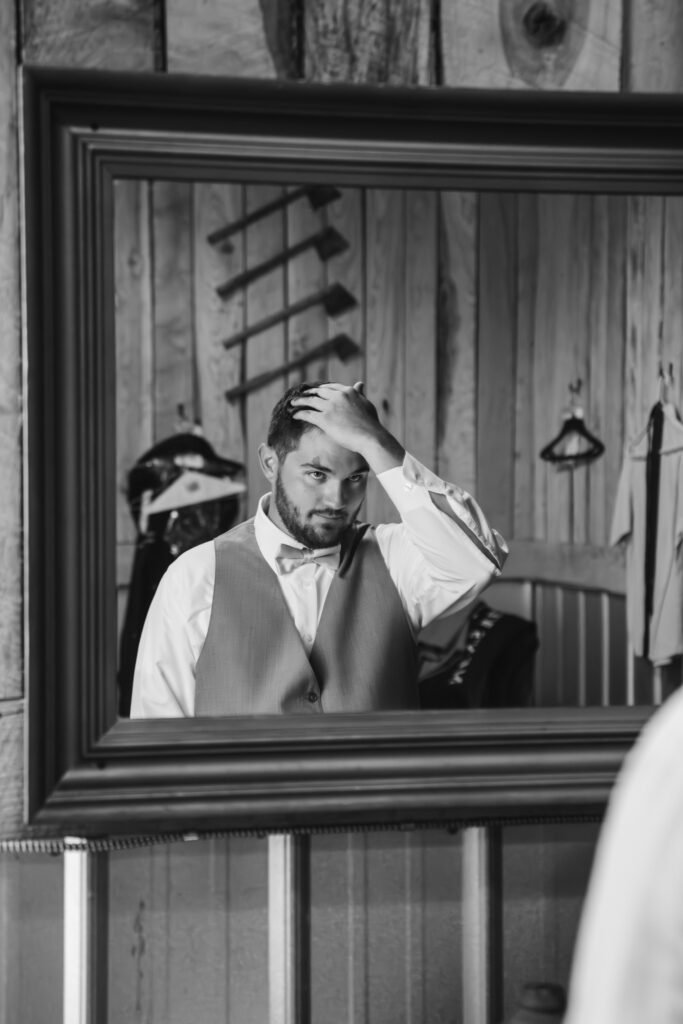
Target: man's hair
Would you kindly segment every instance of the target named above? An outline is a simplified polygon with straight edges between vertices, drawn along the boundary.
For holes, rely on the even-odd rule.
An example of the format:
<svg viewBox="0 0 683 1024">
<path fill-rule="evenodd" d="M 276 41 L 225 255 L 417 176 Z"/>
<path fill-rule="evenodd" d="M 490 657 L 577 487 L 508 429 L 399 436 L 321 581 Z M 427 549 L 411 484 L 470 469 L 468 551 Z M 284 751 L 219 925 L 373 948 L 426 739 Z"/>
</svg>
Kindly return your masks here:
<svg viewBox="0 0 683 1024">
<path fill-rule="evenodd" d="M 309 389 L 320 386 L 323 382 L 319 381 L 302 382 L 288 389 L 279 400 L 273 409 L 269 426 L 267 438 L 267 445 L 274 449 L 280 461 L 284 460 L 287 454 L 298 447 L 301 438 L 304 433 L 312 428 L 312 424 L 293 418 L 293 414 L 297 409 L 290 406 L 291 399 L 302 396 Z"/>
</svg>

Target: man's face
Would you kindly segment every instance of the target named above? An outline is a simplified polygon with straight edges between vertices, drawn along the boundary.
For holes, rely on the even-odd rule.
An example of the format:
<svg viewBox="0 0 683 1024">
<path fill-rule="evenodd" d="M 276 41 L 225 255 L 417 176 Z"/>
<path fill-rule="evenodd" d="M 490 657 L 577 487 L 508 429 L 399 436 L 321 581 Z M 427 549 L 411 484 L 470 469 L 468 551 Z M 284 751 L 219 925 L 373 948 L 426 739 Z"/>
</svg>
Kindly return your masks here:
<svg viewBox="0 0 683 1024">
<path fill-rule="evenodd" d="M 328 547 L 337 544 L 356 518 L 366 492 L 368 469 L 367 463 L 360 455 L 338 445 L 317 428 L 313 427 L 303 433 L 298 448 L 290 451 L 281 462 L 271 449 L 265 449 L 266 455 L 262 457 L 263 468 L 271 482 L 271 497 L 269 516 L 278 526 L 299 542 L 310 548 Z"/>
</svg>

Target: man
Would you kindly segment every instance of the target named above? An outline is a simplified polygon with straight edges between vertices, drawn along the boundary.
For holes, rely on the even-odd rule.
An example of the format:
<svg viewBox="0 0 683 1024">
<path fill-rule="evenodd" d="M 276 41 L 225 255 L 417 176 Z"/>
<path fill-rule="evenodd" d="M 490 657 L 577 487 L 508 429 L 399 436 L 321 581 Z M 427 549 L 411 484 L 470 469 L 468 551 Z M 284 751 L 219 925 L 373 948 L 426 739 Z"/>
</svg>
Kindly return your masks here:
<svg viewBox="0 0 683 1024">
<path fill-rule="evenodd" d="M 576 943 L 565 1024 L 683 1024 L 683 688 L 679 689 L 652 715 L 625 760 L 612 791 L 598 843 Z"/>
<path fill-rule="evenodd" d="M 133 687 L 131 718 L 268 713 L 311 713 L 413 708 L 418 706 L 416 634 L 429 622 L 465 607 L 501 569 L 508 549 L 467 493 L 437 478 L 409 455 L 378 419 L 375 408 L 363 394 L 363 384 L 313 383 L 290 389 L 274 408 L 267 440 L 259 449 L 260 465 L 270 485 L 253 518 L 212 541 L 185 552 L 167 569 L 151 604 L 140 643 Z M 374 473 L 400 514 L 401 522 L 368 527 L 357 522 L 370 471 Z"/>
</svg>

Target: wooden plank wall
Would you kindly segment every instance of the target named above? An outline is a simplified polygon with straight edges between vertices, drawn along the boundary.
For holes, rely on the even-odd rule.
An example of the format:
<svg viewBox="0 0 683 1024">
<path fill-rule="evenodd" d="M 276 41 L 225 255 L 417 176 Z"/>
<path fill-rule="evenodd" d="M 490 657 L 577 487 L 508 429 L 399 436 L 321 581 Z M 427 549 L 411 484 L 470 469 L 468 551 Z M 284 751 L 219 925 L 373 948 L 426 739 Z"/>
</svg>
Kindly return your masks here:
<svg viewBox="0 0 683 1024">
<path fill-rule="evenodd" d="M 0 1024 L 12 1024 L 18 1020 L 29 1024 L 38 1024 L 42 1021 L 59 1019 L 56 1008 L 61 1006 L 63 941 L 62 932 L 63 883 L 61 871 L 62 858 L 45 853 L 0 851 Z"/>
<path fill-rule="evenodd" d="M 362 379 L 386 423 L 414 454 L 475 493 L 491 521 L 509 540 L 543 542 L 549 561 L 557 544 L 606 549 L 624 444 L 641 429 L 658 394 L 658 366 L 671 363 L 678 383 L 682 371 L 680 254 L 683 202 L 679 197 L 404 193 L 378 190 L 343 190 L 339 199 L 315 213 L 304 197 L 241 232 L 230 251 L 217 251 L 206 239 L 245 209 L 253 210 L 281 193 L 269 187 L 119 182 L 117 189 L 117 368 L 119 484 L 144 448 L 176 431 L 181 407 L 187 420 L 198 421 L 220 454 L 248 463 L 248 515 L 265 487 L 253 451 L 266 434 L 270 410 L 284 388 L 302 378 Z M 539 459 L 539 450 L 558 433 L 577 379 L 588 427 L 606 444 L 604 457 L 573 472 L 559 472 Z M 347 363 L 325 358 L 231 402 L 224 398 L 226 387 L 276 368 L 343 330 L 360 346 L 361 354 Z M 354 311 L 330 321 L 320 305 L 264 330 L 240 346 L 224 349 L 224 339 L 332 283 L 342 283 L 358 300 Z M 326 263 L 310 249 L 222 300 L 215 288 L 329 225 L 337 225 L 349 247 Z M 396 517 L 392 508 L 370 498 L 368 518 Z M 121 505 L 120 541 L 132 537 Z"/>
<path fill-rule="evenodd" d="M 474 87 L 679 91 L 683 86 L 683 15 L 678 0 L 586 0 L 564 7 L 566 23 L 544 38 L 523 4 L 509 0 L 395 1 L 381 6 L 369 0 L 306 1 L 298 24 L 285 0 L 155 0 L 69 0 L 56 5 L 43 0 L 17 0 L 0 6 L 0 289 L 5 329 L 1 332 L 0 471 L 4 488 L 0 644 L 0 837 L 29 836 L 22 823 L 24 658 L 21 646 L 21 582 L 20 257 L 21 227 L 17 181 L 16 71 L 18 63 L 139 69 L 352 81 L 401 81 Z M 398 834 L 312 838 L 310 858 L 314 949 L 321 982 L 312 996 L 318 1006 L 329 991 L 339 1020 L 449 1020 L 459 1017 L 460 897 L 457 878 L 460 838 L 426 834 L 421 838 Z M 235 1016 L 264 1020 L 263 863 L 249 838 L 186 846 L 113 852 L 110 879 L 110 1014 L 148 1022 L 193 1019 L 200 1004 L 209 1021 Z M 472 239 L 501 223 L 515 243 L 519 263 L 539 257 L 535 233 L 516 231 L 544 213 L 491 203 L 484 213 L 473 196 L 441 197 L 438 289 L 436 454 L 438 467 L 512 517 L 515 537 L 534 537 L 528 524 L 548 522 L 535 462 L 508 471 L 502 491 L 488 494 L 477 433 L 477 410 L 495 407 L 481 383 L 474 343 L 482 265 Z M 590 423 L 602 433 L 628 433 L 648 405 L 658 337 L 680 370 L 679 280 L 674 259 L 680 236 L 678 214 L 651 200 L 633 203 L 629 295 L 646 288 L 654 253 L 666 254 L 661 304 L 606 308 L 595 291 L 586 320 L 598 347 L 589 353 Z M 521 983 L 534 979 L 565 981 L 597 825 L 504 829 L 502 885 L 503 1015 L 510 1014 Z M 0 854 L 0 1021 L 52 1019 L 61 981 L 61 857 Z M 196 372 L 195 388 L 206 396 L 206 382 L 216 380 L 216 395 L 238 379 L 240 367 L 224 361 L 213 289 L 223 272 L 222 258 L 202 247 L 193 257 L 203 271 L 193 277 L 192 309 L 203 309 L 202 346 L 208 357 Z M 135 356 L 143 383 L 149 374 L 156 329 L 178 339 L 172 318 L 154 326 L 145 276 L 152 196 L 142 187 L 137 201 L 140 238 L 130 269 L 130 302 L 149 312 L 149 331 Z M 632 324 L 630 363 L 651 368 L 641 376 L 628 373 L 623 424 L 606 400 L 613 369 L 610 326 L 623 315 Z M 522 395 L 537 371 L 528 329 L 553 312 L 530 298 L 517 312 L 515 359 L 505 352 Z M 591 539 L 604 537 L 607 502 L 596 497 L 597 475 L 584 498 L 575 486 L 573 526 Z M 506 416 L 514 418 L 516 441 L 530 451 L 542 433 L 532 406 L 508 396 Z M 198 222 L 232 217 L 239 197 L 209 186 L 201 200 L 195 196 Z M 203 401 L 202 414 L 220 449 L 227 452 L 238 428 L 219 401 Z M 583 542 L 572 550 L 585 582 L 605 567 L 602 548 Z M 597 235 L 602 281 L 616 273 L 602 234 L 618 230 L 607 208 Z M 531 539 L 516 543 L 526 566 L 549 572 L 549 559 Z M 245 985 L 220 978 L 228 948 L 245 958 Z M 353 239 L 366 237 L 359 217 L 341 206 L 329 212 Z M 369 274 L 340 256 L 354 293 L 364 296 Z M 396 382 L 386 397 L 391 415 L 407 425 Z M 561 543 L 550 552 L 558 579 L 568 572 Z M 435 964 L 428 989 L 411 988 L 409 979 Z M 565 365 L 553 385 L 553 407 L 566 396 Z M 153 437 L 152 408 L 141 410 L 140 436 Z M 349 334 L 359 336 L 358 311 L 350 315 Z M 429 941 L 411 945 L 421 921 Z M 337 931 L 344 925 L 341 955 L 335 958 Z M 391 958 L 379 955 L 384 938 L 390 938 Z M 489 320 L 505 311 L 504 295 Z M 407 937 L 400 952 L 394 944 L 399 933 Z M 608 460 L 600 468 L 606 493 Z M 228 316 L 244 321 L 241 307 Z M 366 900 L 370 880 L 375 906 Z M 187 987 L 174 984 L 177 970 Z M 404 996 L 398 1012 L 394 992 Z"/>
<path fill-rule="evenodd" d="M 304 1000 L 309 1019 L 388 1024 L 442 1024 L 461 1019 L 463 992 L 463 833 L 428 829 L 415 832 L 379 832 L 315 835 L 309 838 L 305 946 L 311 951 Z M 267 844 L 266 838 L 205 839 L 114 849 L 107 855 L 107 872 L 106 992 L 100 1004 L 109 1024 L 174 1024 L 201 1019 L 203 1024 L 235 1020 L 243 1024 L 261 1024 L 268 1019 Z M 598 824 L 517 826 L 507 830 L 499 867 L 506 898 L 498 912 L 503 969 L 498 1005 L 513 1006 L 525 979 L 566 979 Z M 61 994 L 62 939 L 61 932 L 61 855 L 0 853 L 0 927 L 13 938 L 0 955 L 0 1023 L 40 1024 L 54 1016 Z"/>
<path fill-rule="evenodd" d="M 209 1023 L 223 1021 L 266 1021 L 268 1017 L 267 956 L 268 949 L 267 846 L 266 838 L 214 839 L 119 850 L 109 855 L 108 992 L 107 1021 L 111 1024 L 137 1022 L 178 1022 L 191 1019 Z"/>
<path fill-rule="evenodd" d="M 255 453 L 266 436 L 270 411 L 285 386 L 302 379 L 362 379 L 385 421 L 417 457 L 474 492 L 493 524 L 508 538 L 513 552 L 508 575 L 591 588 L 601 581 L 607 596 L 625 591 L 622 553 L 609 547 L 610 524 L 625 442 L 641 428 L 658 393 L 658 364 L 673 362 L 677 382 L 683 369 L 680 339 L 680 244 L 683 204 L 681 198 L 562 195 L 454 194 L 342 189 L 338 199 L 316 211 L 304 196 L 235 233 L 228 248 L 208 244 L 210 234 L 282 197 L 281 187 L 122 182 L 117 198 L 117 227 L 122 243 L 117 262 L 119 440 L 120 608 L 125 601 L 134 533 L 124 498 L 126 472 L 148 445 L 174 432 L 181 407 L 187 420 L 200 422 L 219 453 L 246 463 L 248 491 L 242 514 L 252 514 L 265 485 Z M 539 459 L 539 451 L 557 434 L 577 379 L 588 426 L 605 443 L 605 454 L 591 465 L 561 472 Z M 224 397 L 225 387 L 286 364 L 340 331 L 347 331 L 361 350 L 350 362 L 322 359 L 231 402 Z M 224 348 L 223 340 L 333 283 L 343 284 L 358 301 L 354 310 L 335 321 L 318 305 L 258 333 L 238 347 Z M 311 248 L 221 300 L 216 289 L 244 269 L 252 269 L 333 224 L 349 244 L 342 254 L 326 262 Z M 371 522 L 397 518 L 394 508 L 374 481 L 365 508 Z M 630 692 L 624 680 L 609 679 L 594 688 L 619 702 Z M 567 664 L 562 703 L 583 702 L 584 682 L 571 683 Z M 624 629 L 618 638 L 604 637 L 604 646 L 627 645 Z M 559 698 L 541 687 L 538 702 L 555 704 Z M 568 601 L 554 606 L 559 631 Z M 626 655 L 609 663 L 611 673 L 623 669 Z M 623 614 L 597 620 L 623 627 Z"/>
</svg>

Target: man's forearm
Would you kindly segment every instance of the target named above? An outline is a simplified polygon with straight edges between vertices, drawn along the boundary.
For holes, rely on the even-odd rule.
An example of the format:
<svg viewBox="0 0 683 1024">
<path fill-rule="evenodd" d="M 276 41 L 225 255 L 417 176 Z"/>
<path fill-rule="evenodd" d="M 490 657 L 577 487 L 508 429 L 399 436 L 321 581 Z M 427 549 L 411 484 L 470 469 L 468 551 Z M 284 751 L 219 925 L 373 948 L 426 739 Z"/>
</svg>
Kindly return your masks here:
<svg viewBox="0 0 683 1024">
<path fill-rule="evenodd" d="M 359 452 L 367 462 L 370 469 L 377 475 L 388 470 L 402 466 L 405 456 L 405 450 L 395 437 L 379 424 L 376 436 L 369 436 Z"/>
</svg>

